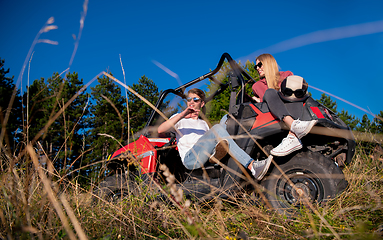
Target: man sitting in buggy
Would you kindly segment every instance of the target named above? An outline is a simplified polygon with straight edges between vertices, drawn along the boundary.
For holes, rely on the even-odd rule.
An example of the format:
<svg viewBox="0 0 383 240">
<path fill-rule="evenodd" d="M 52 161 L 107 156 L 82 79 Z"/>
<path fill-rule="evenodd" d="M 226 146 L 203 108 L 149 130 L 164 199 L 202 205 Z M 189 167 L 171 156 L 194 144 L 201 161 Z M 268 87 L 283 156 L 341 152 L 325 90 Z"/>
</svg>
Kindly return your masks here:
<svg viewBox="0 0 383 240">
<path fill-rule="evenodd" d="M 271 154 L 267 159 L 259 161 L 252 158 L 236 144 L 224 127 L 220 124 L 216 124 L 210 130 L 207 123 L 199 117 L 200 112 L 205 103 L 205 96 L 204 91 L 194 88 L 188 91 L 187 106 L 185 110 L 170 117 L 170 119 L 162 123 L 158 128 L 158 133 L 163 133 L 168 131 L 172 128 L 176 130 L 177 145 L 181 159 L 185 167 L 190 170 L 201 168 L 209 160 L 210 162 L 219 161 L 228 153 L 245 167 L 250 170 L 256 180 L 261 180 L 266 173 L 272 160 Z"/>
</svg>

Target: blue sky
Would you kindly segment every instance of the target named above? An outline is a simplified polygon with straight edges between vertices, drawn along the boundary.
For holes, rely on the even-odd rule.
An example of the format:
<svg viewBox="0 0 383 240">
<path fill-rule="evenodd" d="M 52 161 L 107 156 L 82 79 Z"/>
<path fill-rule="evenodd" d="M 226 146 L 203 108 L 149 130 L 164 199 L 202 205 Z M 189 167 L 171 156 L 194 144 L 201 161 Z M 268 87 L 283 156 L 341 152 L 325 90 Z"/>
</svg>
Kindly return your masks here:
<svg viewBox="0 0 383 240">
<path fill-rule="evenodd" d="M 383 1 L 326 0 L 318 1 L 207 1 L 174 1 L 170 0 L 158 1 L 119 1 L 89 0 L 84 25 L 70 71 L 76 71 L 86 84 L 99 73 L 106 70 L 111 71 L 115 77 L 123 81 L 123 75 L 120 62 L 120 56 L 125 69 L 127 85 L 133 85 L 143 74 L 153 80 L 160 89 L 174 88 L 180 84 L 177 80 L 158 67 L 154 62 L 160 63 L 178 75 L 183 84 L 214 69 L 222 53 L 227 52 L 234 58 L 243 62 L 247 60 L 254 61 L 255 56 L 265 52 L 273 54 L 282 70 L 289 70 L 296 74 L 304 77 L 312 88 L 309 89 L 315 99 L 320 98 L 320 89 L 359 106 L 376 114 L 383 109 L 381 102 L 383 58 Z M 35 36 L 50 17 L 54 17 L 54 24 L 59 28 L 42 34 L 39 38 L 57 41 L 58 45 L 39 43 L 34 47 L 29 74 L 30 82 L 41 77 L 48 78 L 55 72 L 61 72 L 68 68 L 75 45 L 74 35 L 78 38 L 84 1 L 78 0 L 59 1 L 55 0 L 0 0 L 2 35 L 0 39 L 0 58 L 5 59 L 5 68 L 10 68 L 10 74 L 18 78 Z M 360 118 L 365 112 L 340 100 L 333 98 L 338 102 L 338 110 L 344 109 Z M 29 77 L 26 70 L 20 85 L 25 89 Z"/>
</svg>

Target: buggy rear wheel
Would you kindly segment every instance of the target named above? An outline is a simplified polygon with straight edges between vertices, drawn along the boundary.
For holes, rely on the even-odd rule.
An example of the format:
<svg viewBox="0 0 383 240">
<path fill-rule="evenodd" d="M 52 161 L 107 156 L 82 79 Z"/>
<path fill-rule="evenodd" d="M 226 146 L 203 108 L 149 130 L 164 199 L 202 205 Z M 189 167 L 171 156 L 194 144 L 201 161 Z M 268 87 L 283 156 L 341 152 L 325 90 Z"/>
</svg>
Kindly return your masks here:
<svg viewBox="0 0 383 240">
<path fill-rule="evenodd" d="M 320 154 L 309 151 L 298 153 L 289 160 L 285 158 L 279 158 L 285 162 L 278 163 L 285 176 L 281 172 L 275 165 L 273 169 L 268 176 L 263 179 L 260 184 L 264 187 L 264 193 L 271 206 L 279 212 L 290 216 L 296 212 L 300 207 L 305 206 L 309 203 L 311 204 L 323 202 L 336 197 L 340 193 L 347 187 L 347 182 L 342 171 L 334 162 Z"/>
</svg>

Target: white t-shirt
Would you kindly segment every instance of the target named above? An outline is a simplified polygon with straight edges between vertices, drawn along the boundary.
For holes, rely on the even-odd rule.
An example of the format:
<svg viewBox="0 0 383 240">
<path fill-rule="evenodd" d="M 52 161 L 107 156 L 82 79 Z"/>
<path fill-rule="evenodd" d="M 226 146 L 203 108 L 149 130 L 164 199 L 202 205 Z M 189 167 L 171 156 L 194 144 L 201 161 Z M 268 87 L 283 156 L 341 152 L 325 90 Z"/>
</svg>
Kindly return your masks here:
<svg viewBox="0 0 383 240">
<path fill-rule="evenodd" d="M 182 160 L 184 163 L 184 158 L 186 154 L 194 145 L 205 132 L 209 130 L 209 126 L 208 125 L 205 121 L 201 119 L 183 118 L 175 124 L 175 128 L 181 133 L 181 135 L 176 131 L 177 144 L 179 153 Z M 172 118 L 178 114 L 176 114 L 171 117 Z"/>
</svg>

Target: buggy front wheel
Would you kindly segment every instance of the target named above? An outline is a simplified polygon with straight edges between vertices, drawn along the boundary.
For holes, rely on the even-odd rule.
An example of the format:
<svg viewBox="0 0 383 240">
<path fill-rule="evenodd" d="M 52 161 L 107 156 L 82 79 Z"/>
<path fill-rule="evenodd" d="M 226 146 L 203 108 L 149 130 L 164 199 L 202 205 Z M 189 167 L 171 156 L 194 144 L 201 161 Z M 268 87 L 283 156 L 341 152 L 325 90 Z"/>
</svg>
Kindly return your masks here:
<svg viewBox="0 0 383 240">
<path fill-rule="evenodd" d="M 270 205 L 279 212 L 289 215 L 293 214 L 296 210 L 305 205 L 324 202 L 335 197 L 347 187 L 347 182 L 341 169 L 331 160 L 318 153 L 309 151 L 298 153 L 290 159 L 284 158 L 280 158 L 281 162 L 276 159 L 281 172 L 275 165 L 269 175 L 264 178 L 260 183 L 263 188 L 265 196 Z"/>
</svg>

